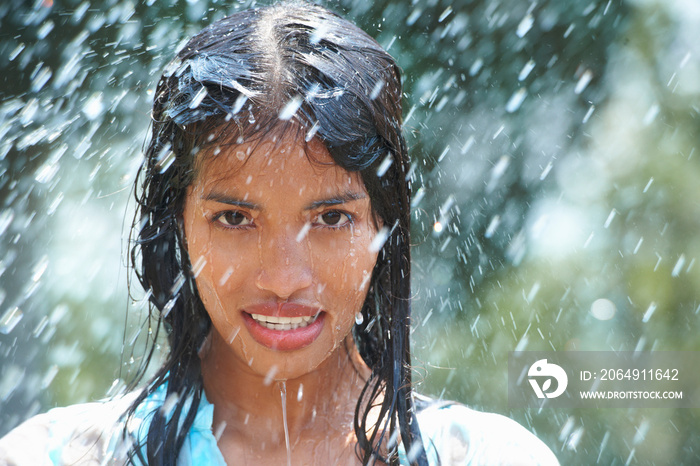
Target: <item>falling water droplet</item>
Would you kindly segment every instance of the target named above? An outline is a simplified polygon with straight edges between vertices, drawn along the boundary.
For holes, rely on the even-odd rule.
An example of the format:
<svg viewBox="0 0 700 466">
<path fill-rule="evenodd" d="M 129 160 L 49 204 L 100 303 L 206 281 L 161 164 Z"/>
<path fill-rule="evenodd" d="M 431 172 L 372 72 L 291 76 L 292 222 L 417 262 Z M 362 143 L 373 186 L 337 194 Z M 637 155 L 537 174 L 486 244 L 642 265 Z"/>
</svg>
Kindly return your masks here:
<svg viewBox="0 0 700 466">
<path fill-rule="evenodd" d="M 23 312 L 17 307 L 14 307 L 7 310 L 0 318 L 0 333 L 8 335 L 21 320 L 23 316 Z"/>
<path fill-rule="evenodd" d="M 372 252 L 377 252 L 381 250 L 384 244 L 388 238 L 390 231 L 385 225 L 377 232 L 368 249 Z"/>
<path fill-rule="evenodd" d="M 380 165 L 377 169 L 377 176 L 381 178 L 385 174 L 392 164 L 393 163 L 393 159 L 391 153 L 388 153 L 383 160 Z"/>
<path fill-rule="evenodd" d="M 371 100 L 375 100 L 379 95 L 381 91 L 385 84 L 383 80 L 378 80 L 380 81 L 377 81 L 370 94 L 370 98 Z"/>
<path fill-rule="evenodd" d="M 192 109 L 196 108 L 201 104 L 205 97 L 206 97 L 207 93 L 206 87 L 202 86 L 199 90 L 195 95 L 190 103 L 189 108 Z"/>
<path fill-rule="evenodd" d="M 530 31 L 534 24 L 534 17 L 528 13 L 521 21 L 518 26 L 516 31 L 516 35 L 521 38 L 523 37 Z"/>
<path fill-rule="evenodd" d="M 283 424 L 285 438 L 285 442 L 287 454 L 287 466 L 291 466 L 291 450 L 289 436 L 287 416 L 287 412 L 286 381 L 280 381 L 279 386 L 282 406 Z"/>
<path fill-rule="evenodd" d="M 654 313 L 657 307 L 657 305 L 655 302 L 651 302 L 649 306 L 644 315 L 642 319 L 643 324 L 644 323 L 648 322 Z"/>
<path fill-rule="evenodd" d="M 585 70 L 577 83 L 574 90 L 575 94 L 581 94 L 586 88 L 591 81 L 593 77 L 593 73 L 589 70 Z"/>
<path fill-rule="evenodd" d="M 361 311 L 355 314 L 355 323 L 358 325 L 362 324 L 364 321 L 364 317 Z"/>
<path fill-rule="evenodd" d="M 672 277 L 678 277 L 682 270 L 685 264 L 686 259 L 684 254 L 682 254 L 679 258 L 672 271 Z"/>
<path fill-rule="evenodd" d="M 300 96 L 296 96 L 290 100 L 282 109 L 279 114 L 279 120 L 288 120 L 292 118 L 296 113 L 301 106 L 303 100 Z"/>
<path fill-rule="evenodd" d="M 274 378 L 278 371 L 277 365 L 273 365 L 267 372 L 263 382 L 265 386 L 269 386 L 272 382 Z"/>
<path fill-rule="evenodd" d="M 297 243 L 301 242 L 307 235 L 311 228 L 311 223 L 307 221 L 298 233 L 295 239 Z"/>
<path fill-rule="evenodd" d="M 438 19 L 439 24 L 440 23 L 446 19 L 452 12 L 453 10 L 451 6 L 448 6 L 441 14 Z"/>
<path fill-rule="evenodd" d="M 518 76 L 518 81 L 522 81 L 527 78 L 535 66 L 535 64 L 534 60 L 530 59 L 523 67 Z"/>
</svg>

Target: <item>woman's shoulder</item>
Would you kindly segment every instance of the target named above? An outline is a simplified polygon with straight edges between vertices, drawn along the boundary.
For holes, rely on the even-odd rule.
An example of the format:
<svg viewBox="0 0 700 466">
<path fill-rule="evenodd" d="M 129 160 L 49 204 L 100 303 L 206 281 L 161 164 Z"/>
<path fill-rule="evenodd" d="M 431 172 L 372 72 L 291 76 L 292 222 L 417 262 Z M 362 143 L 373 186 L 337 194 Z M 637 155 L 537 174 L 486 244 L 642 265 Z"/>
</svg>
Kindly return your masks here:
<svg viewBox="0 0 700 466">
<path fill-rule="evenodd" d="M 435 462 L 438 457 L 442 465 L 559 465 L 558 461 L 550 449 L 532 433 L 515 421 L 500 414 L 477 411 L 459 403 L 439 401 L 416 395 L 417 419 L 429 457 Z"/>
<path fill-rule="evenodd" d="M 57 408 L 31 418 L 19 425 L 0 440 L 0 464 L 16 465 L 98 464 L 102 464 L 105 459 L 113 457 L 117 441 L 122 430 L 121 417 L 137 394 L 128 394 L 111 400 L 85 403 Z"/>
</svg>

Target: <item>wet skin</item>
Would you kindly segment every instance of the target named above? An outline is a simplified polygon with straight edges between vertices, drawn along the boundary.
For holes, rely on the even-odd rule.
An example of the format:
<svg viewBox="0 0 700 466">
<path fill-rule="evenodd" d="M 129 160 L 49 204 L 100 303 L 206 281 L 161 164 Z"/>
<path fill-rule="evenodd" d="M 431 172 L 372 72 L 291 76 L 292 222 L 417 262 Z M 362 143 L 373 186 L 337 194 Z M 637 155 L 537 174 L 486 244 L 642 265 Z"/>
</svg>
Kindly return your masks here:
<svg viewBox="0 0 700 466">
<path fill-rule="evenodd" d="M 290 135 L 277 142 L 271 138 L 221 149 L 217 154 L 204 154 L 195 181 L 187 191 L 183 219 L 187 248 L 196 276 L 197 289 L 214 325 L 201 355 L 206 396 L 214 405 L 215 429 L 226 422 L 219 444 L 224 456 L 254 462 L 282 455 L 286 464 L 286 449 L 282 428 L 280 390 L 277 381 L 285 380 L 288 394 L 287 413 L 294 464 L 313 451 L 314 461 L 353 459 L 352 415 L 367 369 L 360 360 L 349 332 L 364 300 L 377 253 L 369 249 L 378 229 L 367 192 L 358 174 L 348 172 L 334 164 L 324 146 L 316 140 L 307 143 Z M 279 327 L 261 321 L 287 316 L 293 322 Z"/>
</svg>

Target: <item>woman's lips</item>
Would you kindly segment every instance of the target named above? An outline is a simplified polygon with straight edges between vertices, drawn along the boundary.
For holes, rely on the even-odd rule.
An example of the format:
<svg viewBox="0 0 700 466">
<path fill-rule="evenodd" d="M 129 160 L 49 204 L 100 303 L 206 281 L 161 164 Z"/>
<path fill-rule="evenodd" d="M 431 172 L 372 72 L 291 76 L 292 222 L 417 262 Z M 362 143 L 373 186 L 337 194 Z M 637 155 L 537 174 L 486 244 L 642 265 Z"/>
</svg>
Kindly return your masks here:
<svg viewBox="0 0 700 466">
<path fill-rule="evenodd" d="M 283 303 L 285 304 L 257 305 L 248 307 L 242 314 L 246 327 L 255 341 L 271 349 L 282 351 L 292 351 L 308 346 L 320 335 L 325 319 L 325 312 L 313 307 Z"/>
</svg>

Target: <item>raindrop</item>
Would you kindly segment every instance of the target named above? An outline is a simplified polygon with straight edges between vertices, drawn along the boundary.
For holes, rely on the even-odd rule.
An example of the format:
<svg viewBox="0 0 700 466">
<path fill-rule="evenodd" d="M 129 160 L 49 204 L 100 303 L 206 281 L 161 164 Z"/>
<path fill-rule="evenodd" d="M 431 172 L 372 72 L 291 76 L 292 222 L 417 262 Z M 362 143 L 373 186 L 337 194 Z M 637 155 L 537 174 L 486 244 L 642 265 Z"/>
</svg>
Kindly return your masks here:
<svg viewBox="0 0 700 466">
<path fill-rule="evenodd" d="M 375 100 L 379 95 L 381 91 L 385 84 L 383 80 L 381 80 L 376 82 L 369 96 L 371 100 Z"/>
<path fill-rule="evenodd" d="M 235 327 L 231 332 L 231 333 L 229 336 L 228 341 L 229 345 L 232 344 L 235 338 L 238 334 L 240 331 L 240 327 Z"/>
<path fill-rule="evenodd" d="M 460 151 L 461 154 L 463 155 L 467 153 L 475 143 L 475 139 L 473 135 L 469 136 L 469 137 Z"/>
<path fill-rule="evenodd" d="M 592 303 L 590 311 L 594 318 L 603 321 L 609 320 L 613 318 L 617 310 L 615 304 L 611 301 L 607 299 L 602 298 L 596 300 Z"/>
<path fill-rule="evenodd" d="M 53 21 L 49 20 L 48 20 L 38 29 L 37 34 L 37 38 L 41 40 L 45 39 L 48 35 L 54 28 L 55 25 Z"/>
<path fill-rule="evenodd" d="M 643 193 L 646 193 L 652 184 L 655 178 L 651 177 L 646 185 L 643 190 Z"/>
<path fill-rule="evenodd" d="M 678 277 L 683 268 L 685 264 L 686 259 L 684 254 L 682 254 L 679 258 L 672 271 L 672 277 Z"/>
<path fill-rule="evenodd" d="M 177 300 L 177 296 L 175 296 L 169 300 L 162 309 L 161 314 L 163 318 L 167 317 L 170 312 L 171 312 L 175 305 Z"/>
<path fill-rule="evenodd" d="M 691 58 L 691 53 L 689 52 L 688 51 L 682 60 L 679 65 L 679 68 L 683 69 L 687 64 Z"/>
<path fill-rule="evenodd" d="M 528 337 L 525 333 L 516 346 L 514 350 L 514 352 L 521 352 L 525 350 L 526 349 L 529 342 L 529 338 Z"/>
<path fill-rule="evenodd" d="M 164 403 L 161 405 L 160 410 L 161 414 L 167 418 L 169 418 L 173 410 L 176 406 L 178 401 L 179 401 L 179 397 L 178 393 L 170 393 L 167 397 Z"/>
<path fill-rule="evenodd" d="M 542 181 L 547 177 L 553 167 L 553 163 L 549 162 L 540 175 L 539 179 Z"/>
<path fill-rule="evenodd" d="M 206 96 L 207 92 L 206 87 L 202 86 L 195 95 L 190 103 L 189 107 L 190 109 L 194 109 L 198 107 L 202 102 Z"/>
<path fill-rule="evenodd" d="M 312 140 L 318 131 L 320 127 L 320 125 L 318 121 L 316 121 L 309 130 L 305 136 L 305 141 L 308 142 Z"/>
<path fill-rule="evenodd" d="M 448 153 L 450 149 L 450 147 L 448 144 L 443 150 L 437 160 L 438 163 L 441 162 Z"/>
<path fill-rule="evenodd" d="M 204 256 L 200 256 L 195 262 L 192 266 L 192 274 L 195 279 L 199 274 L 200 274 L 207 262 Z"/>
<path fill-rule="evenodd" d="M 633 254 L 637 254 L 643 242 L 643 237 L 640 237 L 640 238 L 633 251 Z"/>
<path fill-rule="evenodd" d="M 96 92 L 91 95 L 87 100 L 84 105 L 82 109 L 84 115 L 90 120 L 95 120 L 100 117 L 103 111 L 104 106 L 102 100 L 102 94 Z"/>
<path fill-rule="evenodd" d="M 311 35 L 309 40 L 311 44 L 318 44 L 327 34 L 330 26 L 326 23 L 320 23 L 320 25 L 315 29 Z"/>
<path fill-rule="evenodd" d="M 422 187 L 418 189 L 414 195 L 411 203 L 411 207 L 415 207 L 418 206 L 422 199 L 424 198 L 425 194 L 425 189 Z M 1 226 L 1 222 L 0 224 L 0 235 L 2 231 Z"/>
<path fill-rule="evenodd" d="M 23 312 L 17 307 L 12 307 L 5 312 L 0 319 L 0 333 L 4 334 L 6 335 L 10 333 L 21 320 L 23 316 Z"/>
<path fill-rule="evenodd" d="M 4 377 L 0 381 L 0 401 L 5 401 L 22 383 L 25 377 L 25 369 L 13 364 L 2 368 Z"/>
<path fill-rule="evenodd" d="M 357 325 L 361 325 L 364 321 L 364 317 L 361 311 L 355 314 L 355 322 Z"/>
<path fill-rule="evenodd" d="M 376 252 L 380 251 L 389 236 L 390 230 L 384 225 L 377 233 L 373 239 L 369 247 L 369 252 Z"/>
<path fill-rule="evenodd" d="M 647 323 L 650 319 L 654 313 L 657 308 L 657 304 L 653 301 L 649 306 L 644 315 L 643 316 L 642 321 L 643 323 Z"/>
<path fill-rule="evenodd" d="M 285 380 L 278 383 L 281 397 L 283 424 L 285 438 L 285 442 L 287 455 L 287 466 L 291 466 L 292 463 L 291 458 L 291 451 L 289 435 L 287 415 L 287 407 L 286 384 Z"/>
<path fill-rule="evenodd" d="M 605 222 L 603 226 L 604 226 L 605 229 L 609 228 L 610 225 L 614 219 L 617 213 L 615 209 L 613 209 L 610 213 Z"/>
<path fill-rule="evenodd" d="M 297 243 L 301 242 L 306 236 L 309 231 L 311 227 L 311 223 L 307 221 L 303 226 L 295 238 Z"/>
<path fill-rule="evenodd" d="M 575 94 L 580 94 L 584 91 L 591 81 L 593 77 L 593 73 L 589 70 L 585 70 L 579 79 L 576 85 L 574 90 Z"/>
<path fill-rule="evenodd" d="M 25 48 L 26 47 L 24 43 L 20 43 L 12 51 L 8 57 L 9 61 L 13 61 Z"/>
<path fill-rule="evenodd" d="M 534 300 L 538 293 L 540 289 L 541 285 L 539 281 L 534 283 L 526 299 L 527 302 L 530 303 Z"/>
<path fill-rule="evenodd" d="M 564 31 L 563 38 L 565 38 L 565 39 L 569 37 L 575 28 L 575 25 L 571 23 L 565 32 Z"/>
<path fill-rule="evenodd" d="M 377 176 L 381 178 L 385 174 L 392 164 L 393 163 L 393 159 L 391 153 L 387 153 L 387 154 L 377 169 Z"/>
<path fill-rule="evenodd" d="M 594 112 L 595 110 L 595 105 L 590 105 L 590 106 L 582 121 L 583 125 L 587 123 Z"/>
<path fill-rule="evenodd" d="M 14 211 L 9 207 L 0 212 L 0 236 L 4 234 L 7 229 L 12 222 L 14 218 Z"/>
<path fill-rule="evenodd" d="M 266 374 L 263 382 L 265 386 L 269 386 L 273 382 L 274 378 L 278 371 L 278 369 L 276 365 L 272 365 Z"/>
<path fill-rule="evenodd" d="M 527 92 L 525 88 L 520 88 L 512 95 L 507 103 L 505 108 L 508 113 L 512 113 L 518 110 L 527 96 Z"/>
<path fill-rule="evenodd" d="M 414 464 L 419 454 L 421 453 L 423 444 L 416 442 L 411 445 L 411 447 L 407 455 L 407 459 L 410 464 Z"/>
<path fill-rule="evenodd" d="M 452 12 L 453 11 L 451 6 L 448 6 L 441 14 L 438 19 L 439 24 L 440 23 L 444 21 Z"/>
<path fill-rule="evenodd" d="M 36 181 L 42 184 L 45 184 L 52 180 L 58 171 L 59 165 L 50 161 L 41 166 L 37 171 L 35 178 Z"/>
<path fill-rule="evenodd" d="M 420 18 L 422 14 L 422 9 L 418 8 L 415 8 L 408 17 L 405 23 L 409 26 L 413 25 Z"/>
<path fill-rule="evenodd" d="M 643 119 L 643 124 L 646 126 L 650 125 L 656 118 L 660 112 L 660 108 L 658 104 L 653 104 L 649 109 L 645 115 Z"/>
<path fill-rule="evenodd" d="M 156 157 L 156 161 L 155 166 L 156 170 L 161 174 L 165 173 L 171 165 L 175 160 L 175 154 L 171 149 L 171 145 L 167 144 L 161 149 Z"/>
<path fill-rule="evenodd" d="M 241 110 L 245 103 L 247 99 L 247 98 L 242 92 L 237 98 L 231 110 L 231 114 L 236 114 Z"/>
<path fill-rule="evenodd" d="M 499 181 L 505 173 L 510 165 L 511 159 L 508 155 L 502 155 L 492 169 L 490 174 L 490 178 L 487 187 L 487 191 L 492 192 L 497 186 Z"/>
<path fill-rule="evenodd" d="M 521 38 L 523 37 L 530 31 L 534 24 L 534 17 L 528 13 L 521 21 L 517 26 L 516 35 Z"/>
<path fill-rule="evenodd" d="M 477 58 L 471 66 L 469 70 L 469 75 L 473 77 L 474 76 L 479 73 L 479 72 L 483 66 L 484 62 L 481 58 Z"/>
<path fill-rule="evenodd" d="M 433 226 L 433 229 L 436 234 L 440 234 L 443 230 L 444 228 L 441 222 L 437 221 L 436 221 Z"/>
<path fill-rule="evenodd" d="M 303 398 L 303 384 L 301 383 L 300 382 L 297 394 L 297 402 L 301 402 Z"/>
<path fill-rule="evenodd" d="M 518 76 L 518 81 L 522 81 L 527 78 L 535 66 L 535 64 L 534 60 L 530 59 L 523 67 Z"/>
<path fill-rule="evenodd" d="M 216 440 L 219 441 L 225 430 L 227 425 L 227 422 L 222 420 L 215 428 L 213 433 Z"/>
<path fill-rule="evenodd" d="M 423 320 L 421 325 L 424 327 L 432 316 L 433 314 L 433 309 L 430 309 L 430 310 L 427 314 Z"/>
<path fill-rule="evenodd" d="M 492 219 L 487 228 L 484 234 L 485 238 L 492 238 L 495 232 L 500 224 L 500 217 L 499 215 L 495 215 Z"/>
<path fill-rule="evenodd" d="M 43 256 L 37 263 L 34 267 L 32 271 L 32 278 L 31 276 L 32 281 L 37 282 L 39 281 L 47 269 L 48 267 L 49 261 L 47 256 Z"/>
<path fill-rule="evenodd" d="M 493 140 L 497 139 L 500 134 L 502 133 L 505 128 L 504 124 L 503 126 L 502 124 L 495 132 L 493 136 L 492 135 L 492 140 Z"/>
<path fill-rule="evenodd" d="M 27 103 L 22 109 L 19 115 L 19 120 L 22 126 L 28 126 L 33 120 L 34 115 L 35 115 L 39 108 L 38 102 L 35 98 L 31 98 Z"/>
<path fill-rule="evenodd" d="M 284 121 L 291 119 L 296 113 L 301 106 L 303 100 L 300 96 L 296 96 L 290 100 L 282 109 L 279 114 L 279 119 Z"/>
<path fill-rule="evenodd" d="M 571 450 L 575 451 L 583 437 L 584 431 L 584 427 L 579 427 L 570 435 L 566 443 L 566 447 Z"/>
<path fill-rule="evenodd" d="M 42 64 L 39 64 L 32 78 L 31 89 L 32 92 L 39 92 L 44 86 L 52 76 L 52 72 L 50 68 L 42 66 Z"/>
</svg>

